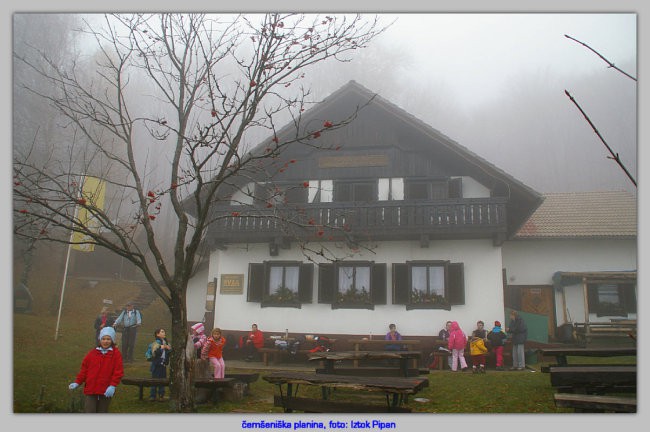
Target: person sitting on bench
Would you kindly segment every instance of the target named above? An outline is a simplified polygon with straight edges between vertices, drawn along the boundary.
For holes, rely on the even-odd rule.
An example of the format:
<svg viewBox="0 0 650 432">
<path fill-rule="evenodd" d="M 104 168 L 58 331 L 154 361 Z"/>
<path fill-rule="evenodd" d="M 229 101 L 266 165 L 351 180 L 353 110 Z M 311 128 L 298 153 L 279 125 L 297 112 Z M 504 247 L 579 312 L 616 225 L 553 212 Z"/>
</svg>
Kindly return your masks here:
<svg viewBox="0 0 650 432">
<path fill-rule="evenodd" d="M 258 357 L 258 350 L 264 346 L 264 339 L 263 332 L 259 330 L 257 324 L 253 323 L 251 331 L 244 342 L 244 346 L 243 347 L 246 361 L 252 361 L 256 357 Z"/>
<path fill-rule="evenodd" d="M 389 332 L 385 336 L 385 340 L 390 341 L 397 341 L 402 340 L 402 336 L 396 329 L 396 325 L 391 323 L 389 326 Z M 385 350 L 392 351 L 398 351 L 403 349 L 403 345 L 397 344 L 388 344 L 385 346 Z"/>
</svg>

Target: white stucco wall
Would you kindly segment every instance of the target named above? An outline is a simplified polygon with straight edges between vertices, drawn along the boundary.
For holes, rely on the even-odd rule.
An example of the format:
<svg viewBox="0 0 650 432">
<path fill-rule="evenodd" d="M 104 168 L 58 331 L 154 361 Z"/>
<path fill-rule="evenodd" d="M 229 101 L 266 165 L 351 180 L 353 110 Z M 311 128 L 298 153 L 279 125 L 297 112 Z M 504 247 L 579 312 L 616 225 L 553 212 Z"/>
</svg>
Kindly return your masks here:
<svg viewBox="0 0 650 432">
<path fill-rule="evenodd" d="M 635 240 L 523 240 L 506 242 L 503 246 L 503 264 L 507 271 L 508 284 L 518 285 L 552 284 L 552 276 L 556 271 L 575 272 L 602 271 L 620 271 L 637 269 L 637 249 Z"/>
<path fill-rule="evenodd" d="M 204 317 L 206 297 L 208 278 L 208 269 L 199 272 L 189 281 L 186 298 L 187 314 L 188 321 L 202 321 Z"/>
<path fill-rule="evenodd" d="M 503 246 L 503 262 L 507 275 L 509 285 L 553 285 L 552 276 L 556 271 L 575 272 L 627 271 L 637 269 L 637 245 L 635 240 L 524 240 L 507 242 Z M 564 300 L 560 291 L 555 291 L 557 325 L 564 324 L 564 301 L 566 301 L 567 321 L 585 322 L 584 292 L 582 284 L 564 287 Z M 589 321 L 609 321 L 609 317 L 598 317 L 591 313 Z M 629 318 L 636 318 L 636 314 L 630 314 Z"/>
<path fill-rule="evenodd" d="M 390 322 L 396 323 L 399 331 L 405 335 L 426 335 L 437 334 L 447 320 L 456 320 L 467 331 L 474 330 L 476 321 L 480 319 L 488 323 L 497 320 L 504 321 L 501 269 L 501 249 L 492 245 L 492 240 L 468 240 L 463 241 L 431 241 L 429 248 L 421 248 L 418 241 L 381 243 L 372 248 L 372 252 L 361 251 L 349 260 L 369 260 L 387 264 L 388 304 L 376 306 L 374 310 L 356 309 L 340 309 L 332 310 L 330 304 L 317 304 L 318 270 L 314 267 L 313 299 L 311 304 L 303 304 L 301 309 L 291 308 L 260 307 L 259 303 L 246 303 L 246 293 L 248 281 L 248 263 L 269 260 L 268 244 L 246 245 L 230 245 L 226 251 L 216 251 L 211 256 L 209 274 L 204 280 L 220 279 L 221 273 L 244 275 L 244 293 L 240 295 L 219 294 L 221 287 L 217 287 L 214 325 L 225 329 L 236 330 L 247 330 L 254 321 L 265 332 L 283 332 L 286 328 L 291 332 L 334 334 L 365 334 L 384 335 Z M 408 260 L 447 260 L 464 263 L 465 291 L 465 305 L 453 306 L 451 311 L 439 310 L 406 310 L 404 305 L 391 305 L 392 263 L 402 263 Z M 307 262 L 295 244 L 290 250 L 280 249 L 280 254 L 272 260 L 295 260 Z M 205 281 L 201 288 L 198 282 L 195 288 L 205 290 Z"/>
</svg>

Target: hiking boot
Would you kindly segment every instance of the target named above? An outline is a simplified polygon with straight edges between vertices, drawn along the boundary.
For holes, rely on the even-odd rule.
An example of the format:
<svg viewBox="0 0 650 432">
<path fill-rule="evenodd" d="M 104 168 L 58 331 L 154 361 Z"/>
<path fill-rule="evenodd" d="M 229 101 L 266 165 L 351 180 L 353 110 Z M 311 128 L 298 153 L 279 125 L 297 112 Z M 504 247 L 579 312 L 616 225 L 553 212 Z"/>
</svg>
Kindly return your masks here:
<svg viewBox="0 0 650 432">
<path fill-rule="evenodd" d="M 460 370 L 463 372 L 464 372 L 468 370 L 468 367 L 465 367 Z"/>
</svg>

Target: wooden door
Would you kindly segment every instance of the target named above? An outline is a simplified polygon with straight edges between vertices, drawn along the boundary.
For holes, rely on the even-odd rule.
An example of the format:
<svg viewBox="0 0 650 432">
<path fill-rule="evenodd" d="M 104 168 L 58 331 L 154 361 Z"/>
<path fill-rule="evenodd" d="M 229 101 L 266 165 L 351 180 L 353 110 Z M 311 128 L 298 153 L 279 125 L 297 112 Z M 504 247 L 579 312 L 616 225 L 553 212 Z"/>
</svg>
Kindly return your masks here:
<svg viewBox="0 0 650 432">
<path fill-rule="evenodd" d="M 550 338 L 555 338 L 555 325 L 556 321 L 555 316 L 554 297 L 553 286 L 527 286 L 521 288 L 521 310 L 525 312 L 533 313 L 548 316 L 548 334 Z"/>
</svg>

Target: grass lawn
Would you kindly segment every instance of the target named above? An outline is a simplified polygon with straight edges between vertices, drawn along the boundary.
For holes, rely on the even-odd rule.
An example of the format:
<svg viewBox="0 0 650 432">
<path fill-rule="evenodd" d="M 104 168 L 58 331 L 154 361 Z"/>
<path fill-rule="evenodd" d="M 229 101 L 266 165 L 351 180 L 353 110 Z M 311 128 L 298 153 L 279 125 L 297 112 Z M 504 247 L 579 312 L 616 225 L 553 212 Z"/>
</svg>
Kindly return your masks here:
<svg viewBox="0 0 650 432">
<path fill-rule="evenodd" d="M 67 288 L 58 340 L 54 340 L 57 315 L 46 308 L 36 308 L 33 314 L 13 314 L 13 413 L 72 412 L 77 409 L 81 391 L 69 392 L 68 385 L 78 372 L 82 358 L 93 345 L 94 339 L 93 322 L 101 307 L 102 298 L 111 297 L 116 306 L 135 296 L 133 287 L 115 282 L 103 282 L 92 288 L 72 284 Z M 409 398 L 408 405 L 415 413 L 550 413 L 573 412 L 556 408 L 553 401 L 553 393 L 548 374 L 537 372 L 503 372 L 489 371 L 485 374 L 457 373 L 446 371 L 432 371 L 428 376 L 430 385 L 414 397 Z M 236 412 L 281 413 L 281 409 L 273 406 L 275 387 L 261 378 L 251 386 L 249 395 L 239 402 L 221 401 L 217 403 L 198 406 L 198 413 L 229 413 Z M 152 337 L 153 329 L 158 326 L 169 328 L 169 315 L 159 299 L 144 310 L 144 324 L 138 334 L 136 352 L 142 354 L 137 362 L 125 366 L 125 375 L 149 377 L 149 365 L 144 359 L 145 350 Z M 110 408 L 112 413 L 169 413 L 168 403 L 138 401 L 138 387 L 119 386 Z M 336 399 L 360 400 L 359 393 L 350 393 L 338 388 L 333 394 Z M 300 396 L 310 395 L 318 398 L 319 390 L 312 386 L 301 386 Z M 615 358 L 615 362 L 628 361 L 635 364 L 636 358 Z M 425 398 L 429 402 L 417 402 L 414 398 Z M 250 369 L 263 375 L 267 371 Z"/>
</svg>

